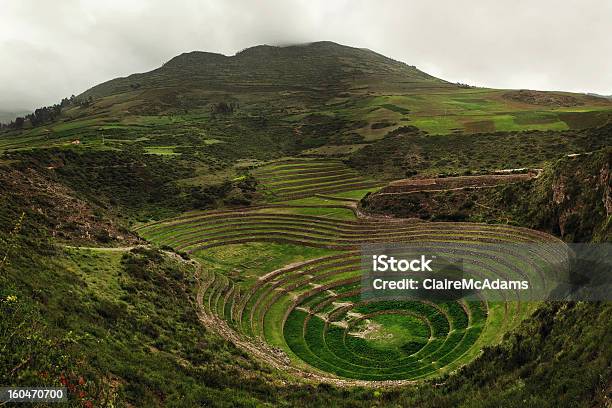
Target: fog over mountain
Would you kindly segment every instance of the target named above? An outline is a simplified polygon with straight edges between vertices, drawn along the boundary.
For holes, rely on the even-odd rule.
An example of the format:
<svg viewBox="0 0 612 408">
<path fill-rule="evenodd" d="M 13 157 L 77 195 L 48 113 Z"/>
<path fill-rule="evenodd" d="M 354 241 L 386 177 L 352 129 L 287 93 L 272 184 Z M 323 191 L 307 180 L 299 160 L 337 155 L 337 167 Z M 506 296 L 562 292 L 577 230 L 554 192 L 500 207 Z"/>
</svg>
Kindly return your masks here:
<svg viewBox="0 0 612 408">
<path fill-rule="evenodd" d="M 606 0 L 564 1 L 495 1 L 477 0 L 463 3 L 446 0 L 436 2 L 384 0 L 380 2 L 272 0 L 254 2 L 246 1 L 115 1 L 71 0 L 49 3 L 26 0 L 2 0 L 0 20 L 0 52 L 3 57 L 0 66 L 0 110 L 16 112 L 58 102 L 62 97 L 80 93 L 94 85 L 112 78 L 150 70 L 181 53 L 198 49 L 231 55 L 244 48 L 260 44 L 281 45 L 326 40 L 357 47 L 365 47 L 412 65 L 432 75 L 449 80 L 496 88 L 526 88 L 612 94 L 612 80 L 612 3 Z"/>
</svg>

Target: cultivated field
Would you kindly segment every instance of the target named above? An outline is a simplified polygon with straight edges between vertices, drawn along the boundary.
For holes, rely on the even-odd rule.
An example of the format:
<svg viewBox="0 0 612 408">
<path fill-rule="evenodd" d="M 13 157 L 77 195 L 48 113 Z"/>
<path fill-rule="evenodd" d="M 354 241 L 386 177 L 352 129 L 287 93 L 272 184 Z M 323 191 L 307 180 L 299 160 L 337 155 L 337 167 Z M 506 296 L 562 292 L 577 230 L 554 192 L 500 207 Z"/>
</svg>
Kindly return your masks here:
<svg viewBox="0 0 612 408">
<path fill-rule="evenodd" d="M 325 160 L 294 159 L 281 161 L 254 170 L 253 174 L 263 186 L 263 190 L 274 200 L 289 200 L 307 197 L 317 194 L 332 194 L 340 192 L 363 189 L 380 186 L 384 183 L 365 178 L 339 161 Z"/>
<path fill-rule="evenodd" d="M 431 249 L 462 261 L 475 276 L 519 279 L 527 273 L 536 276 L 546 273 L 547 264 L 560 256 L 563 246 L 557 239 L 540 232 L 511 226 L 467 223 L 433 223 L 402 219 L 359 217 L 355 200 L 365 193 L 359 189 L 377 184 L 354 176 L 339 162 L 287 160 L 257 169 L 254 174 L 264 182 L 273 200 L 285 200 L 266 205 L 241 209 L 187 213 L 181 216 L 139 226 L 136 231 L 150 241 L 189 253 L 202 264 L 199 303 L 202 322 L 246 350 L 273 365 L 309 378 L 343 384 L 361 384 L 372 381 L 388 384 L 424 379 L 452 371 L 475 358 L 484 346 L 494 344 L 533 310 L 535 304 L 522 302 L 518 295 L 507 296 L 503 302 L 488 302 L 483 300 L 431 301 L 375 301 L 362 296 L 361 244 L 400 242 Z M 520 251 L 495 251 L 497 244 L 532 244 L 539 249 L 528 257 Z"/>
</svg>

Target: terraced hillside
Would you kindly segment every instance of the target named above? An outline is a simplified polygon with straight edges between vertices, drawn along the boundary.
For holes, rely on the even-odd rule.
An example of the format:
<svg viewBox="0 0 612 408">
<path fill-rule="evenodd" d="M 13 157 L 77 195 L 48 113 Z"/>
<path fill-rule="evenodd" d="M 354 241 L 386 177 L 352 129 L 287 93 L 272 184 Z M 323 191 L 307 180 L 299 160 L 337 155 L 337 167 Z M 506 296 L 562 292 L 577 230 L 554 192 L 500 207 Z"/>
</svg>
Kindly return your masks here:
<svg viewBox="0 0 612 408">
<path fill-rule="evenodd" d="M 252 172 L 262 185 L 264 190 L 272 200 L 289 200 L 307 197 L 317 194 L 332 194 L 347 191 L 370 188 L 383 185 L 383 183 L 362 176 L 339 161 L 324 160 L 292 159 L 280 161 L 258 168 Z"/>
<path fill-rule="evenodd" d="M 528 173 L 520 174 L 500 174 L 488 175 L 466 176 L 438 178 L 408 179 L 393 181 L 379 191 L 380 194 L 384 194 L 426 192 L 430 192 L 454 190 L 495 187 L 499 185 L 521 181 L 528 180 L 536 176 L 536 171 Z"/>
<path fill-rule="evenodd" d="M 250 353 L 277 367 L 308 378 L 340 384 L 364 384 L 375 380 L 381 384 L 393 384 L 437 376 L 454 370 L 477 357 L 484 346 L 497 343 L 503 335 L 531 313 L 536 304 L 523 302 L 516 292 L 495 303 L 481 298 L 454 301 L 378 300 L 368 298 L 362 287 L 362 245 L 376 243 L 411 243 L 417 249 L 427 248 L 461 261 L 473 276 L 515 278 L 528 275 L 541 277 L 540 286 L 547 285 L 542 274 L 549 273 L 548 266 L 562 255 L 564 244 L 547 234 L 512 226 L 459 223 L 434 223 L 384 218 L 358 218 L 354 198 L 325 196 L 313 197 L 316 192 L 338 191 L 363 186 L 359 180 L 334 187 L 334 181 L 317 183 L 344 171 L 337 163 L 286 161 L 256 170 L 257 174 L 276 181 L 292 177 L 304 182 L 289 190 L 278 189 L 288 197 L 310 197 L 256 207 L 212 212 L 191 212 L 178 217 L 139 226 L 136 232 L 152 242 L 190 253 L 202 264 L 201 285 L 198 297 L 201 321 Z M 499 245 L 530 245 L 529 257 L 524 251 L 499 251 Z M 311 181 L 308 171 L 315 175 Z"/>
</svg>

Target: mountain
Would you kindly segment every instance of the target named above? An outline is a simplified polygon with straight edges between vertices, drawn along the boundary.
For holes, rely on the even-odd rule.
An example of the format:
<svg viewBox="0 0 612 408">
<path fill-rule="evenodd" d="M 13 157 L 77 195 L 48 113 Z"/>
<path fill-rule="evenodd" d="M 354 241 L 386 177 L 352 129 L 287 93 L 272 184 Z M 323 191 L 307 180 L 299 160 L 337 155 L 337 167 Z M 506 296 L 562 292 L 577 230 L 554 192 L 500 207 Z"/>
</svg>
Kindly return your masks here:
<svg viewBox="0 0 612 408">
<path fill-rule="evenodd" d="M 15 120 L 16 116 L 17 117 L 26 115 L 31 112 L 24 110 L 18 110 L 14 111 L 0 110 L 0 123 L 8 123 L 11 121 Z"/>
<path fill-rule="evenodd" d="M 415 125 L 429 131 L 446 133 L 456 131 L 477 132 L 525 127 L 562 129 L 582 126 L 583 120 L 605 123 L 607 118 L 592 118 L 591 107 L 612 107 L 612 102 L 595 96 L 562 92 L 516 91 L 495 90 L 450 83 L 427 74 L 408 64 L 394 60 L 367 49 L 349 47 L 327 41 L 282 47 L 262 45 L 245 49 L 232 56 L 196 51 L 179 55 L 153 71 L 110 80 L 86 91 L 78 98 L 94 102 L 88 115 L 111 112 L 115 115 L 136 114 L 184 113 L 207 109 L 215 103 L 232 103 L 240 106 L 243 112 L 287 113 L 302 114 L 325 111 L 327 106 L 334 106 L 333 112 L 352 120 L 361 120 L 357 133 L 368 139 L 377 138 L 398 125 L 399 121 L 416 120 Z M 561 112 L 554 114 L 541 112 L 580 106 L 580 118 Z M 431 126 L 432 119 L 441 116 L 447 117 L 446 122 Z M 518 111 L 509 125 L 506 118 L 495 118 Z"/>
<path fill-rule="evenodd" d="M 587 93 L 587 95 L 599 97 L 601 98 L 612 99 L 612 95 L 605 95 L 594 93 Z"/>
<path fill-rule="evenodd" d="M 26 120 L 19 130 L 25 130 L 4 144 L 0 135 L 0 149 L 67 144 L 77 138 L 101 142 L 102 135 L 117 134 L 117 139 L 139 139 L 138 145 L 194 146 L 203 144 L 202 134 L 216 135 L 213 139 L 245 146 L 243 135 L 250 134 L 257 143 L 271 143 L 285 154 L 300 151 L 315 155 L 342 155 L 375 141 L 408 124 L 429 134 L 484 133 L 504 131 L 585 129 L 603 125 L 612 119 L 612 100 L 589 95 L 572 93 L 480 88 L 450 83 L 427 74 L 414 67 L 366 49 L 347 47 L 330 41 L 281 47 L 262 45 L 245 49 L 232 56 L 196 51 L 179 55 L 152 71 L 109 80 L 49 109 L 42 109 L 36 121 Z M 158 126 L 172 123 L 172 134 L 141 132 L 143 126 Z M 177 139 L 177 134 L 190 135 L 189 140 Z M 234 128 L 233 132 L 227 132 L 226 126 Z"/>
<path fill-rule="evenodd" d="M 432 89 L 453 87 L 446 82 L 433 77 L 407 64 L 393 60 L 369 50 L 343 46 L 332 42 L 317 42 L 308 44 L 282 47 L 263 45 L 245 49 L 232 56 L 196 51 L 179 55 L 153 71 L 112 80 L 94 87 L 82 94 L 83 98 L 92 97 L 96 99 L 120 94 L 126 100 L 136 97 L 156 106 L 167 104 L 177 107 L 188 107 L 201 106 L 220 98 L 234 98 L 241 102 L 248 102 L 258 98 L 275 99 L 279 98 L 305 102 L 324 101 L 344 93 L 360 95 L 370 92 L 400 92 L 417 89 Z"/>
</svg>

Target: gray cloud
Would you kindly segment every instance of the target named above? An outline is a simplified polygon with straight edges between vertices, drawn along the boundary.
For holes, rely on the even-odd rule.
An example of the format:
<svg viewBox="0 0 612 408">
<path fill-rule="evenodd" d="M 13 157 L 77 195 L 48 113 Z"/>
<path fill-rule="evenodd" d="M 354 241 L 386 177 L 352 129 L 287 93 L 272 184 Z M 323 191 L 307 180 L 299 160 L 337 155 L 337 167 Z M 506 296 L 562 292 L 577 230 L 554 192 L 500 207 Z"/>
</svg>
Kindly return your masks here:
<svg viewBox="0 0 612 408">
<path fill-rule="evenodd" d="M 448 80 L 499 88 L 526 88 L 612 94 L 612 2 L 605 0 L 502 0 L 440 1 L 292 0 L 242 1 L 236 0 L 175 0 L 171 1 L 71 0 L 44 2 L 33 0 L 0 0 L 0 85 L 0 110 L 30 109 L 59 101 L 62 97 L 77 94 L 98 83 L 116 77 L 154 69 L 177 54 L 195 49 L 232 54 L 241 49 L 258 44 L 283 44 L 328 40 L 359 47 L 365 47 L 416 66 L 429 73 Z"/>
</svg>

